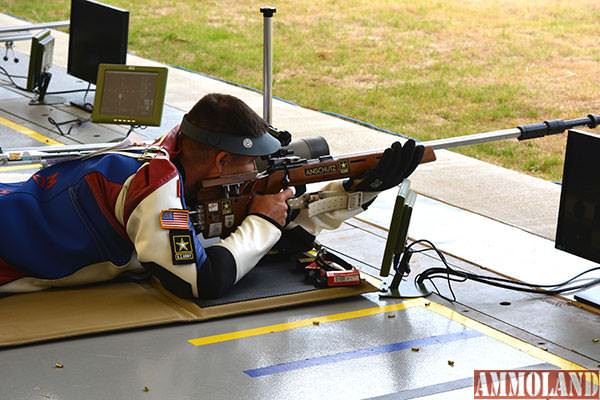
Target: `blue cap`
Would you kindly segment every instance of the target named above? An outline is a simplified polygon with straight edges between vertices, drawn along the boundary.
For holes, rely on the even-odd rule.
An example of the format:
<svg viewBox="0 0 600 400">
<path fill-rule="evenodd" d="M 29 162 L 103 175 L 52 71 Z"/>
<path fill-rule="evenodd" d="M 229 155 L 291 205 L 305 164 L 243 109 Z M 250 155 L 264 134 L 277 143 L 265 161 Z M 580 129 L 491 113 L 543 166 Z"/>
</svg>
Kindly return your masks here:
<svg viewBox="0 0 600 400">
<path fill-rule="evenodd" d="M 180 129 L 181 134 L 203 144 L 214 147 L 233 154 L 252 156 L 266 156 L 272 154 L 281 148 L 281 142 L 266 131 L 258 137 L 254 137 L 231 133 L 221 133 L 211 132 L 195 126 L 188 120 L 186 115 L 183 119 Z"/>
</svg>

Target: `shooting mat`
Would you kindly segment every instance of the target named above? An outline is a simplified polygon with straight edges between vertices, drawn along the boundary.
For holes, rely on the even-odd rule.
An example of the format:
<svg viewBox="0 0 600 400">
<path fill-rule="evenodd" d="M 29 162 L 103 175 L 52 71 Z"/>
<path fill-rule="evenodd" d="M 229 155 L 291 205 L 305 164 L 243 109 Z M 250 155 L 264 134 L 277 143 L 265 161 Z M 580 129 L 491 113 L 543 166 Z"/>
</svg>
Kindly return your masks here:
<svg viewBox="0 0 600 400">
<path fill-rule="evenodd" d="M 290 306 L 349 297 L 378 290 L 373 286 L 365 282 L 359 286 L 318 289 L 304 283 L 302 272 L 294 271 L 290 262 L 280 261 L 263 261 L 237 284 L 228 295 L 217 300 L 195 302 L 178 298 L 165 290 L 157 282 L 145 282 L 141 283 L 125 282 L 101 284 L 84 287 L 58 289 L 32 293 L 14 295 L 0 298 L 0 347 L 13 346 L 103 332 L 187 322 L 194 322 Z"/>
</svg>

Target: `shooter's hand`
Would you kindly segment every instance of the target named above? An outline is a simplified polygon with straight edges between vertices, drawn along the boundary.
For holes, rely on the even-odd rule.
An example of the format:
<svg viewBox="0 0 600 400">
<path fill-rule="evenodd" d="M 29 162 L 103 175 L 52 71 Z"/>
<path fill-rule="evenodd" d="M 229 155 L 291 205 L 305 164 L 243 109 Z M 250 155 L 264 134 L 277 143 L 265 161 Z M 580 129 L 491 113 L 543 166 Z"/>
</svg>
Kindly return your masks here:
<svg viewBox="0 0 600 400">
<path fill-rule="evenodd" d="M 267 195 L 255 195 L 252 200 L 249 210 L 249 214 L 255 214 L 264 217 L 277 225 L 281 229 L 285 224 L 288 210 L 288 206 L 286 202 L 288 199 L 294 196 L 294 192 L 292 188 L 287 188 L 279 193 Z"/>
<path fill-rule="evenodd" d="M 423 157 L 424 149 L 423 145 L 416 145 L 414 140 L 410 139 L 403 145 L 399 142 L 394 142 L 391 147 L 385 150 L 377 165 L 372 169 L 367 171 L 358 177 L 349 179 L 344 182 L 344 188 L 348 191 L 378 192 L 386 190 L 398 185 L 414 171 Z"/>
</svg>

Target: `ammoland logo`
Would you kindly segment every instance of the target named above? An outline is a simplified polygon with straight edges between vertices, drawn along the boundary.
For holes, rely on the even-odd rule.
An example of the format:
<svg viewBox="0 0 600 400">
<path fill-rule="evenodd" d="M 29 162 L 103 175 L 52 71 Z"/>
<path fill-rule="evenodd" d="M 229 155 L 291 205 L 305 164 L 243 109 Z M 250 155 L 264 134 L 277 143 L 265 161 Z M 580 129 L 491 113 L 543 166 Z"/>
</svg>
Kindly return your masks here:
<svg viewBox="0 0 600 400">
<path fill-rule="evenodd" d="M 474 399 L 578 399 L 583 400 L 600 399 L 600 371 L 596 370 L 474 370 Z"/>
</svg>

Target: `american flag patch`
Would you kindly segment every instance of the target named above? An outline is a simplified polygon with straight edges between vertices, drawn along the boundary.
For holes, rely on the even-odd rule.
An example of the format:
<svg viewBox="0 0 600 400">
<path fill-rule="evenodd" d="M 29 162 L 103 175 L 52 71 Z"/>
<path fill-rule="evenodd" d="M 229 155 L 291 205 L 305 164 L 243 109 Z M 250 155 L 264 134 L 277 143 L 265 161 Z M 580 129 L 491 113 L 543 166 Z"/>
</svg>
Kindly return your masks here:
<svg viewBox="0 0 600 400">
<path fill-rule="evenodd" d="M 169 210 L 162 210 L 160 214 L 160 227 L 164 229 L 168 229 L 189 230 L 189 210 L 171 209 Z"/>
</svg>

